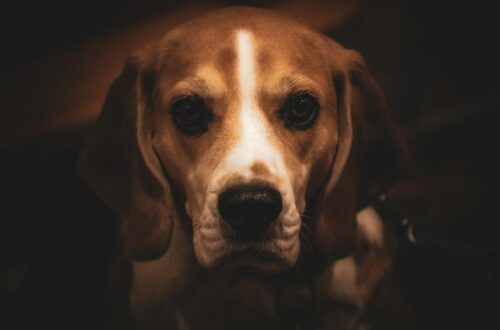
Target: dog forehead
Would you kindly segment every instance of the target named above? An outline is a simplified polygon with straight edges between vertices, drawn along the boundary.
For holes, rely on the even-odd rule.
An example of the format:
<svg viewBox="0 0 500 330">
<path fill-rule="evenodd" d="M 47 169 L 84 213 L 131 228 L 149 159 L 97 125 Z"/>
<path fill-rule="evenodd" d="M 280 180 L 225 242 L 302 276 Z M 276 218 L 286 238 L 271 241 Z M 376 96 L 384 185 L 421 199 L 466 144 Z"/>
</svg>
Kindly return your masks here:
<svg viewBox="0 0 500 330">
<path fill-rule="evenodd" d="M 273 71 L 302 71 L 307 72 L 323 63 L 322 38 L 319 34 L 303 25 L 299 22 L 264 9 L 238 7 L 219 10 L 186 22 L 168 33 L 163 37 L 158 45 L 158 53 L 161 70 L 168 79 L 174 82 L 189 76 L 196 76 L 201 67 L 205 73 L 216 71 L 220 75 L 213 75 L 214 79 L 222 78 L 229 86 L 234 85 L 234 78 L 237 59 L 237 31 L 247 31 L 251 34 L 255 59 L 257 64 L 255 68 L 262 73 Z"/>
</svg>

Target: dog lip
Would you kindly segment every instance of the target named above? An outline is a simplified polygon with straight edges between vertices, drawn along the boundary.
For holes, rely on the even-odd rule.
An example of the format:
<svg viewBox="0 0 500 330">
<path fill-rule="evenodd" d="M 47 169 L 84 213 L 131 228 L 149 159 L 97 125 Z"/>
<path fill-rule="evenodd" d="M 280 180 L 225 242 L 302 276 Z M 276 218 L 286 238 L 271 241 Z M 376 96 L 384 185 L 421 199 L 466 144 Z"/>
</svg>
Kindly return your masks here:
<svg viewBox="0 0 500 330">
<path fill-rule="evenodd" d="M 280 256 L 279 254 L 267 251 L 258 250 L 254 248 L 246 248 L 246 249 L 235 251 L 229 251 L 227 252 L 217 260 L 215 267 L 217 270 L 225 272 L 228 271 L 232 272 L 237 271 L 265 273 L 275 273 L 284 271 L 290 268 L 284 257 Z"/>
</svg>

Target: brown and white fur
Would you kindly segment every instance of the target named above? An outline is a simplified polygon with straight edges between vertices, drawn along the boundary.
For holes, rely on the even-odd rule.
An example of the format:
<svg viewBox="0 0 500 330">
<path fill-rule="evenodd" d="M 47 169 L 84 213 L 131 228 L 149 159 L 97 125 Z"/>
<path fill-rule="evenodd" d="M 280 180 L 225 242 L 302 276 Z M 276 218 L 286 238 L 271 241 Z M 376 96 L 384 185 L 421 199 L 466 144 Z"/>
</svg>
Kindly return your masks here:
<svg viewBox="0 0 500 330">
<path fill-rule="evenodd" d="M 157 42 L 131 55 L 121 74 L 112 85 L 94 133 L 82 153 L 79 164 L 82 175 L 101 198 L 113 208 L 122 220 L 121 231 L 123 254 L 131 267 L 130 284 L 124 297 L 130 313 L 122 322 L 141 329 L 207 329 L 352 328 L 360 324 L 359 320 L 392 263 L 383 224 L 372 208 L 363 210 L 390 182 L 405 156 L 405 147 L 386 107 L 382 96 L 359 54 L 304 26 L 299 22 L 268 10 L 236 7 L 216 11 L 190 21 L 172 30 Z M 255 184 L 271 187 L 281 194 L 282 209 L 262 238 L 241 242 L 221 216 L 217 205 L 220 194 L 234 186 Z M 211 117 L 206 130 L 198 134 L 187 134 L 177 127 L 170 109 L 179 98 L 194 96 L 202 101 Z M 306 129 L 294 129 L 285 125 L 279 113 L 291 95 L 303 92 L 315 96 L 319 109 L 313 124 Z M 345 310 L 350 305 L 351 317 L 339 317 L 337 311 Z"/>
</svg>

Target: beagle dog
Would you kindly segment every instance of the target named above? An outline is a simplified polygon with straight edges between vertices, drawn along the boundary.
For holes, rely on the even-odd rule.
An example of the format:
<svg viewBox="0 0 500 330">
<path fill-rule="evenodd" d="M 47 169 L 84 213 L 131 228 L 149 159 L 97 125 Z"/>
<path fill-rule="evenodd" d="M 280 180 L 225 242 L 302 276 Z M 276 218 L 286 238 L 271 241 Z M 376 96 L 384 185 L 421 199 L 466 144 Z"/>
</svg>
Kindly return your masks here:
<svg viewBox="0 0 500 330">
<path fill-rule="evenodd" d="M 176 27 L 156 42 L 132 54 L 111 87 L 94 131 L 80 156 L 78 169 L 90 186 L 120 217 L 121 254 L 130 268 L 130 275 L 119 295 L 126 315 L 117 317 L 120 328 L 157 329 L 346 329 L 363 325 L 363 315 L 391 265 L 389 237 L 384 234 L 384 226 L 374 210 L 364 208 L 386 188 L 404 161 L 406 148 L 382 95 L 359 54 L 312 30 L 297 21 L 270 10 L 234 6 L 215 11 Z M 127 268 L 119 268 L 113 276 L 124 277 Z"/>
</svg>

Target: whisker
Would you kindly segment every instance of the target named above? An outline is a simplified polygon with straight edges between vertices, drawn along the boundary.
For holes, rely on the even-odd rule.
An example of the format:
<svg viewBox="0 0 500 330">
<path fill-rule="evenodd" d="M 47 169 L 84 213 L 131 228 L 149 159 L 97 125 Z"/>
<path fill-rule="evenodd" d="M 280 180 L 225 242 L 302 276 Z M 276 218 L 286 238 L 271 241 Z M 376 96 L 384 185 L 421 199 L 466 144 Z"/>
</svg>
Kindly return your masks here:
<svg viewBox="0 0 500 330">
<path fill-rule="evenodd" d="M 314 233 L 313 231 L 307 223 L 303 222 L 302 223 L 302 227 L 300 228 L 307 232 L 306 235 L 307 233 L 310 237 L 314 237 Z"/>
<path fill-rule="evenodd" d="M 302 231 L 300 231 L 299 234 L 301 241 L 300 241 L 303 248 L 308 250 L 312 249 L 313 245 L 311 241 L 307 235 Z"/>
<path fill-rule="evenodd" d="M 301 217 L 302 218 L 309 220 L 313 220 L 314 219 L 310 216 L 306 214 L 302 214 Z"/>
</svg>

